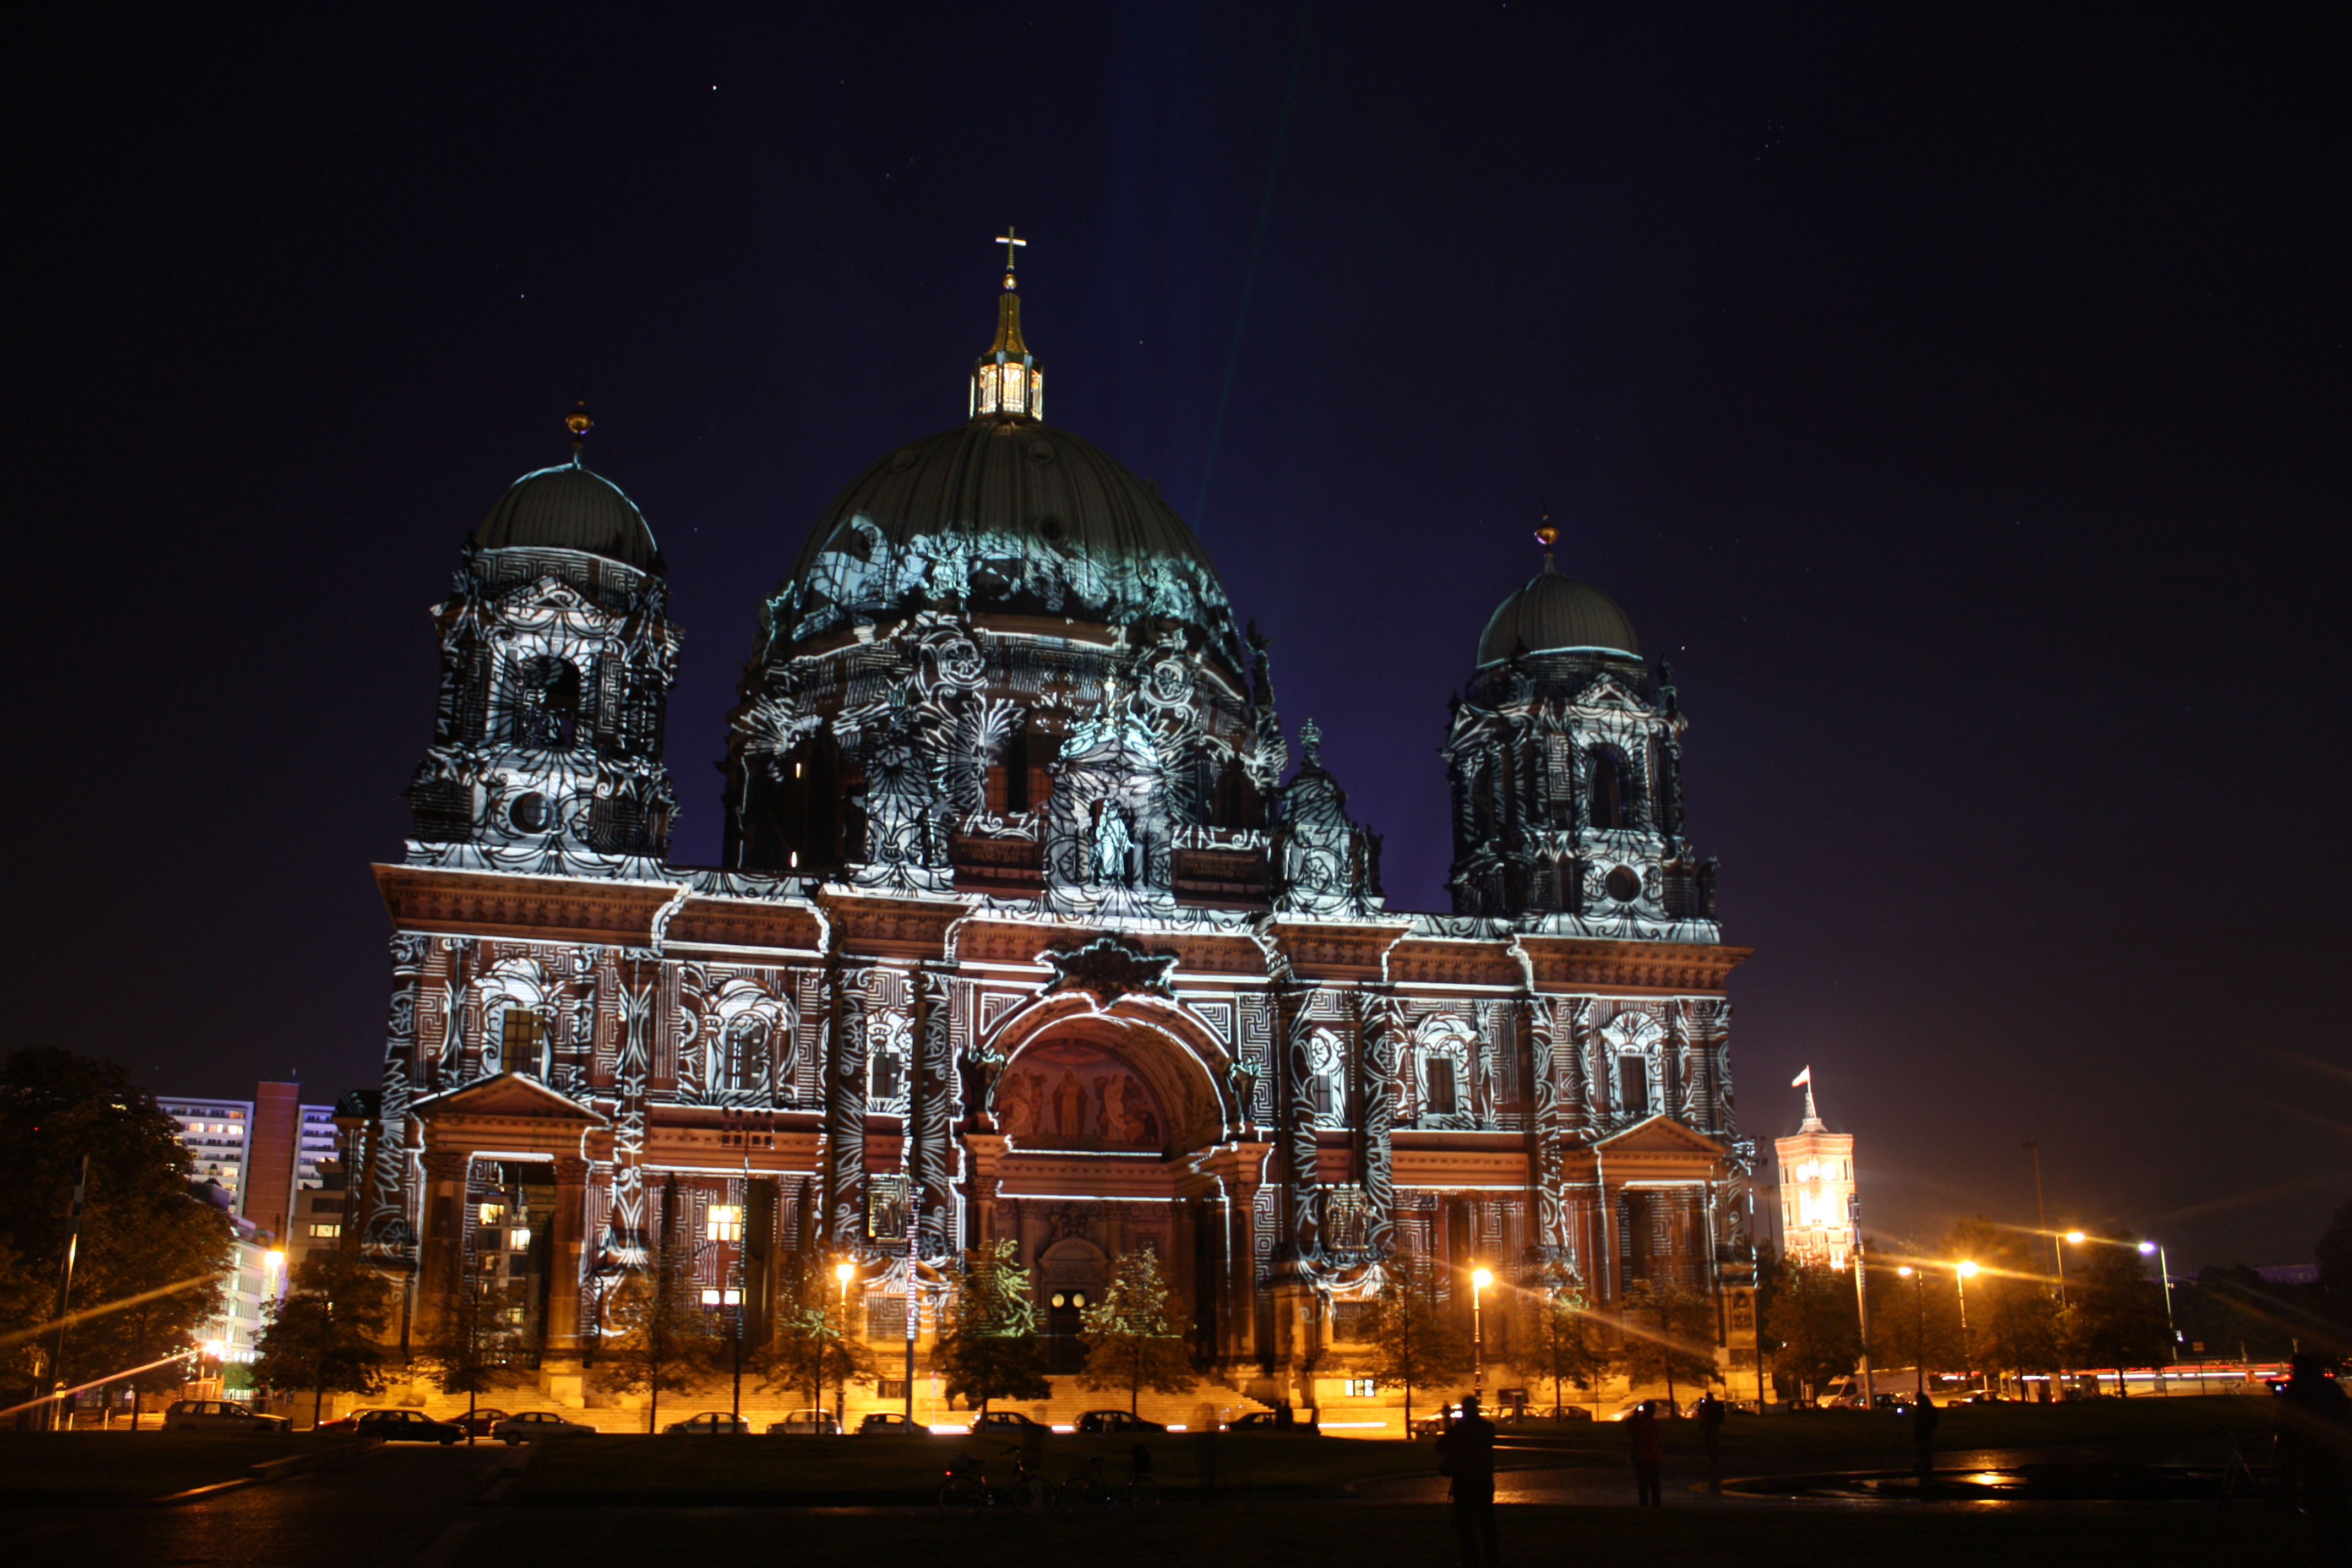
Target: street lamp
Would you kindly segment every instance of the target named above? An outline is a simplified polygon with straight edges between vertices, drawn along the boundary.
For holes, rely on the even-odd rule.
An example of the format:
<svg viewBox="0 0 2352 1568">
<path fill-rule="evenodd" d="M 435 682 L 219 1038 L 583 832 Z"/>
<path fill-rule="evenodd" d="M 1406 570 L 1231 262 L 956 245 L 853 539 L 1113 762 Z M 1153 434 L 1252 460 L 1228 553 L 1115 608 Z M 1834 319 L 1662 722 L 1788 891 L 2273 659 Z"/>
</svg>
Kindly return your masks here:
<svg viewBox="0 0 2352 1568">
<path fill-rule="evenodd" d="M 2177 1360 L 2179 1342 L 2179 1336 L 2174 1322 L 2168 1259 L 2161 1243 L 2150 1240 L 2138 1243 L 2138 1250 L 2142 1256 L 2153 1255 L 2158 1258 L 2166 1309 L 2168 1342 L 2173 1352 L 2173 1358 Z M 2168 1386 L 2160 1383 L 2159 1386 L 2168 1392 Z"/>
<path fill-rule="evenodd" d="M 1907 1265 L 1900 1265 L 1897 1269 L 1898 1276 L 1912 1280 L 1915 1296 L 1915 1371 L 1918 1402 L 1924 1405 L 1926 1402 L 1924 1370 L 1924 1273 Z"/>
<path fill-rule="evenodd" d="M 1963 1347 L 1964 1381 L 1973 1377 L 1972 1358 L 1969 1338 L 1966 1300 L 1966 1280 L 1979 1273 L 1979 1266 L 1971 1260 L 1964 1260 L 1956 1267 L 1956 1280 L 1958 1293 Z"/>
<path fill-rule="evenodd" d="M 1491 1271 L 1479 1266 L 1472 1273 L 1474 1316 L 1474 1390 L 1483 1398 L 1483 1291 L 1494 1282 Z"/>
<path fill-rule="evenodd" d="M 835 1274 L 840 1285 L 841 1320 L 839 1332 L 845 1342 L 848 1327 L 846 1295 L 849 1285 L 856 1273 L 855 1264 L 847 1259 L 835 1264 Z M 845 1426 L 845 1373 L 836 1387 L 836 1428 Z"/>
</svg>

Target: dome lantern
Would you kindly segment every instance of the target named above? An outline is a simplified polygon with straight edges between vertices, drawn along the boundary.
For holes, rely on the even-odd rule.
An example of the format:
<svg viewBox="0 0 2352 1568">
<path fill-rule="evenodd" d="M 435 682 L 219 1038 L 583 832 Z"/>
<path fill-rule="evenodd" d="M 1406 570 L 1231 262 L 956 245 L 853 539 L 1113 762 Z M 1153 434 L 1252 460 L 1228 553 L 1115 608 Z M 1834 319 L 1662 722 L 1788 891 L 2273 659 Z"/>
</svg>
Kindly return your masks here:
<svg viewBox="0 0 2352 1568">
<path fill-rule="evenodd" d="M 993 342 L 977 362 L 971 377 L 970 416 L 1003 416 L 1042 420 L 1042 370 L 1024 342 L 1021 329 L 1015 268 L 1018 248 L 1027 245 L 1009 225 L 1006 235 L 996 238 L 1007 247 L 1003 292 L 999 300 L 998 326 Z"/>
</svg>

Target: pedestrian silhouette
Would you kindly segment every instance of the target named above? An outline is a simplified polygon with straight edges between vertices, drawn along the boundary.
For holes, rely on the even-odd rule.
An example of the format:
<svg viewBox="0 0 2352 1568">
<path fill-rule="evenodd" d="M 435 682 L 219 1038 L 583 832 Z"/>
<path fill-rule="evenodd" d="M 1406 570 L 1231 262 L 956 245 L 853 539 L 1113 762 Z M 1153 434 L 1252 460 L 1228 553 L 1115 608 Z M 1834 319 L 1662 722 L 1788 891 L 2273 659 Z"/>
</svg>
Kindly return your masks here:
<svg viewBox="0 0 2352 1568">
<path fill-rule="evenodd" d="M 1931 1398 L 1921 1396 L 1916 1400 L 1911 1412 L 1915 1449 L 1915 1466 L 1920 1489 L 1924 1492 L 1931 1479 L 1934 1467 L 1934 1436 L 1940 1416 Z"/>
<path fill-rule="evenodd" d="M 2290 1501 L 2311 1520 L 2321 1563 L 2352 1563 L 2352 1400 L 2335 1378 L 2332 1360 L 2309 1351 L 2294 1355 L 2289 1380 L 2276 1402 L 2278 1472 L 2290 1489 Z"/>
<path fill-rule="evenodd" d="M 1709 1390 L 1698 1403 L 1698 1412 L 1706 1458 L 1710 1492 L 1721 1492 L 1720 1435 L 1727 1407 Z"/>
<path fill-rule="evenodd" d="M 1637 1506 L 1662 1506 L 1663 1427 L 1656 1412 L 1656 1401 L 1643 1401 L 1628 1422 L 1633 1463 L 1637 1483 Z"/>
<path fill-rule="evenodd" d="M 1441 1473 L 1450 1478 L 1450 1495 L 1462 1563 L 1467 1568 L 1500 1563 L 1494 1502 L 1494 1445 L 1496 1428 L 1480 1414 L 1478 1396 L 1471 1394 L 1462 1402 L 1462 1414 L 1437 1440 Z"/>
</svg>

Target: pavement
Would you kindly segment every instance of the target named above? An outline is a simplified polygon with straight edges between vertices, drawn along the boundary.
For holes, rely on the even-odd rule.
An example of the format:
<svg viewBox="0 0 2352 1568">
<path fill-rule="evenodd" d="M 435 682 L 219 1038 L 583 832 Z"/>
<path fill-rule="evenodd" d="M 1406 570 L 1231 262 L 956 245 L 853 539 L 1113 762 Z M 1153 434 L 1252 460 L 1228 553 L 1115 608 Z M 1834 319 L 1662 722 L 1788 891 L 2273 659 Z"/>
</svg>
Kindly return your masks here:
<svg viewBox="0 0 2352 1568">
<path fill-rule="evenodd" d="M 528 1447 L 389 1445 L 346 1465 L 216 1493 L 172 1507 L 20 1506 L 0 1512 L 0 1558 L 20 1562 L 54 1559 L 80 1543 L 102 1542 L 109 1559 L 153 1568 L 431 1568 L 470 1528 L 467 1510 L 534 1451 Z"/>
</svg>

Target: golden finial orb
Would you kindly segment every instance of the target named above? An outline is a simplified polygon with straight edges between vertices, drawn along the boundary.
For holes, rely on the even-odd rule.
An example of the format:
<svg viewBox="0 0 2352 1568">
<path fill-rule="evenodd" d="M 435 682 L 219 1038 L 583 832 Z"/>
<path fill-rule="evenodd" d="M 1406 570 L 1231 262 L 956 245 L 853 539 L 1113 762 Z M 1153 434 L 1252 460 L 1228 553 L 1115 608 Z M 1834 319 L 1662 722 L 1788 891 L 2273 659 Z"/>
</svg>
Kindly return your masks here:
<svg viewBox="0 0 2352 1568">
<path fill-rule="evenodd" d="M 583 400 L 564 418 L 564 424 L 576 441 L 583 438 L 593 426 L 593 420 L 585 408 Z"/>
<path fill-rule="evenodd" d="M 1558 528 L 1545 521 L 1534 531 L 1534 538 L 1548 551 L 1553 547 L 1559 535 Z"/>
</svg>

